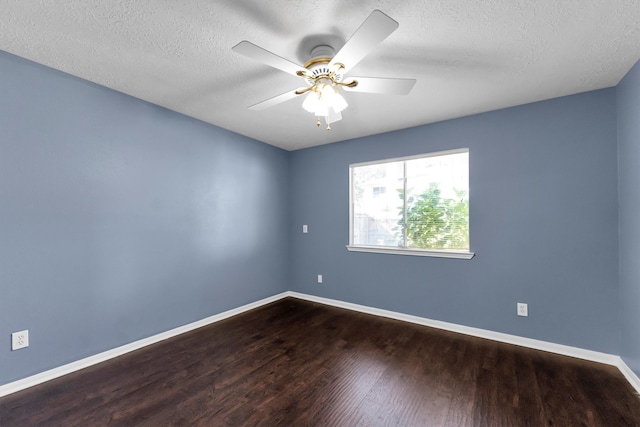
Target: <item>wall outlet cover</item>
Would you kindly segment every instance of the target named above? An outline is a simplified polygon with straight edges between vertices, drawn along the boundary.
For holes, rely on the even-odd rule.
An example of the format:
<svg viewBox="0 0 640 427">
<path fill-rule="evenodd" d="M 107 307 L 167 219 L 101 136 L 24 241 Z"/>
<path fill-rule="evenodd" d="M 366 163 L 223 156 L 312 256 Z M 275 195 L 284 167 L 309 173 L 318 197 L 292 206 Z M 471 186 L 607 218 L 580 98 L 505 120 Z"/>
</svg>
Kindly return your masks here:
<svg viewBox="0 0 640 427">
<path fill-rule="evenodd" d="M 11 334 L 12 342 L 12 350 L 16 350 L 24 348 L 29 346 L 29 330 L 22 330 L 24 331 L 15 332 Z"/>
<path fill-rule="evenodd" d="M 527 317 L 528 315 L 528 304 L 524 303 L 517 303 L 517 315 L 520 316 Z"/>
</svg>

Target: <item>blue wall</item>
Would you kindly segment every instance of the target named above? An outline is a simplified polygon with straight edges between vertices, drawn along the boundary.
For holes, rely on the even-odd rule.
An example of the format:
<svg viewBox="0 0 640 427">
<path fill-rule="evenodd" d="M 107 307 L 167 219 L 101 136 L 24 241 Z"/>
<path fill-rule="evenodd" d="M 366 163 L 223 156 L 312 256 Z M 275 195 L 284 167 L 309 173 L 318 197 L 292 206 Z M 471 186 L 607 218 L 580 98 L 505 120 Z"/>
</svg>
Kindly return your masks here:
<svg viewBox="0 0 640 427">
<path fill-rule="evenodd" d="M 0 51 L 0 344 L 0 385 L 216 314 L 287 290 L 289 153 L 16 57 Z M 28 349 L 10 352 L 10 332 L 29 328 L 31 344 Z"/>
<path fill-rule="evenodd" d="M 617 87 L 289 153 L 16 57 L 0 51 L 0 337 L 8 338 L 0 348 L 0 385 L 279 293 L 287 289 L 439 320 L 620 355 L 640 375 L 640 266 L 639 182 L 640 178 L 640 69 L 638 64 Z M 472 260 L 461 260 L 348 252 L 348 164 L 450 149 L 470 147 L 471 250 L 477 254 Z M 29 328 L 32 342 L 28 349 L 11 352 L 8 339 L 11 332 Z M 529 302 L 529 318 L 516 317 L 515 302 Z M 324 285 L 316 284 L 317 273 L 324 275 Z M 301 234 L 302 224 L 309 224 L 309 234 Z"/>
<path fill-rule="evenodd" d="M 618 115 L 619 183 L 619 210 L 620 232 L 619 241 L 620 263 L 621 347 L 621 355 L 626 364 L 640 377 L 640 186 L 640 61 L 632 69 L 617 87 Z"/>
<path fill-rule="evenodd" d="M 607 89 L 439 123 L 292 152 L 292 290 L 413 315 L 604 352 L 618 354 L 618 239 L 616 117 L 616 89 Z M 462 260 L 350 252 L 344 248 L 348 241 L 348 165 L 352 163 L 458 148 L 470 147 L 470 249 L 477 254 L 472 260 Z M 516 317 L 516 301 L 529 303 L 529 318 Z M 301 224 L 309 224 L 309 234 L 301 234 Z M 323 274 L 324 284 L 317 284 L 316 274 Z M 349 126 L 348 118 L 340 125 Z"/>
</svg>

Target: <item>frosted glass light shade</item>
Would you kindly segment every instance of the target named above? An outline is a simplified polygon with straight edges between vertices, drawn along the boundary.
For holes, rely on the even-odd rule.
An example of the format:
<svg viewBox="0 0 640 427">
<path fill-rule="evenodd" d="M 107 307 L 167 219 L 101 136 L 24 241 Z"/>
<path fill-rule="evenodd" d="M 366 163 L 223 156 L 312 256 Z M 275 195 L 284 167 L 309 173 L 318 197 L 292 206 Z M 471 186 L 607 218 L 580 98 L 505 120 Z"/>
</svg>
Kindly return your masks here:
<svg viewBox="0 0 640 427">
<path fill-rule="evenodd" d="M 334 113 L 341 113 L 348 105 L 343 96 L 330 84 L 324 84 L 320 84 L 307 95 L 302 105 L 303 109 L 320 117 L 326 117 Z"/>
<path fill-rule="evenodd" d="M 310 91 L 306 97 L 302 105 L 303 109 L 311 113 L 315 113 L 319 105 L 320 101 L 320 96 L 317 92 L 313 91 Z"/>
<path fill-rule="evenodd" d="M 335 89 L 335 94 L 333 97 L 333 108 L 337 114 L 341 112 L 347 108 L 348 104 L 342 95 L 336 90 Z"/>
</svg>

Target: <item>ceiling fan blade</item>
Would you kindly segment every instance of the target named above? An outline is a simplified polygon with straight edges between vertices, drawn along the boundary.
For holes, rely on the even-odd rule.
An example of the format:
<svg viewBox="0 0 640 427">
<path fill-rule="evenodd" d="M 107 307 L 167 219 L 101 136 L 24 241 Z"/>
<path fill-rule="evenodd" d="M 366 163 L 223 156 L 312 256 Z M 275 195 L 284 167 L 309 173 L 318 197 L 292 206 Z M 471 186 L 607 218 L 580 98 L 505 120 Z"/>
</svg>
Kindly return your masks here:
<svg viewBox="0 0 640 427">
<path fill-rule="evenodd" d="M 294 98 L 298 96 L 295 90 L 292 90 L 276 96 L 248 107 L 251 110 L 257 111 L 261 111 L 268 108 L 287 101 Z"/>
<path fill-rule="evenodd" d="M 343 64 L 345 68 L 345 73 L 352 68 L 382 41 L 398 28 L 399 24 L 394 20 L 379 10 L 374 10 L 333 58 L 330 64 L 331 67 L 337 63 Z"/>
<path fill-rule="evenodd" d="M 232 48 L 233 51 L 256 61 L 261 62 L 272 67 L 293 75 L 297 76 L 296 72 L 304 69 L 305 68 L 292 62 L 266 50 L 246 40 L 241 42 Z"/>
<path fill-rule="evenodd" d="M 358 83 L 356 87 L 343 86 L 344 91 L 356 92 L 360 92 L 382 94 L 408 95 L 416 83 L 416 79 L 388 78 L 362 77 L 351 77 L 350 75 L 347 81 L 354 80 Z"/>
</svg>

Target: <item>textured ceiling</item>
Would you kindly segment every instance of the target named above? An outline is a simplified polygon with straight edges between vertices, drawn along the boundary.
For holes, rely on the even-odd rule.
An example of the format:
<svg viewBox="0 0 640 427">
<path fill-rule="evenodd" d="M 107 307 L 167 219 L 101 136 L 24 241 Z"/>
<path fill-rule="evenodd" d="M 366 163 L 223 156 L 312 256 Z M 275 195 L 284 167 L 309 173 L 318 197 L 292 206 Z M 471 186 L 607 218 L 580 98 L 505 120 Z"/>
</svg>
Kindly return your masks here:
<svg viewBox="0 0 640 427">
<path fill-rule="evenodd" d="M 280 0 L 260 1 L 220 0 L 211 1 L 121 0 L 0 0 L 0 49 L 250 137 L 289 150 L 318 145 L 616 85 L 640 57 L 640 0 L 516 0 L 316 1 Z M 302 99 L 294 99 L 263 111 L 249 111 L 248 106 L 304 85 L 299 79 L 230 51 L 240 41 L 249 40 L 276 54 L 297 63 L 304 63 L 313 45 L 329 44 L 338 50 L 374 9 L 379 9 L 400 23 L 399 28 L 351 71 L 353 75 L 412 78 L 418 81 L 409 96 L 381 95 L 349 92 L 344 95 L 350 105 L 330 132 L 315 126 L 315 118 L 301 108 Z"/>
</svg>

